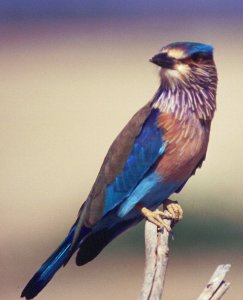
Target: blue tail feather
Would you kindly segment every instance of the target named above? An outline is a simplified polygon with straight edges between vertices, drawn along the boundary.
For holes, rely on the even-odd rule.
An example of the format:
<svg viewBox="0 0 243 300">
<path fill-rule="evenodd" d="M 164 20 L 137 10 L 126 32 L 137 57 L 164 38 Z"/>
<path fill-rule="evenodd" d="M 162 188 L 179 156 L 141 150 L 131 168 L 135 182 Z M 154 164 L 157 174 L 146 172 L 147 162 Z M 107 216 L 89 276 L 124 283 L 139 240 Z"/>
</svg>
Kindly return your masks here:
<svg viewBox="0 0 243 300">
<path fill-rule="evenodd" d="M 70 249 L 76 226 L 76 223 L 75 223 L 64 240 L 54 253 L 46 260 L 28 283 L 22 292 L 21 297 L 25 297 L 27 299 L 31 299 L 35 297 L 47 284 L 52 278 L 55 274 L 59 268 L 61 268 L 77 249 L 73 249 L 70 253 L 69 249 Z M 88 232 L 87 228 L 83 227 L 80 233 L 80 239 L 85 236 Z"/>
</svg>

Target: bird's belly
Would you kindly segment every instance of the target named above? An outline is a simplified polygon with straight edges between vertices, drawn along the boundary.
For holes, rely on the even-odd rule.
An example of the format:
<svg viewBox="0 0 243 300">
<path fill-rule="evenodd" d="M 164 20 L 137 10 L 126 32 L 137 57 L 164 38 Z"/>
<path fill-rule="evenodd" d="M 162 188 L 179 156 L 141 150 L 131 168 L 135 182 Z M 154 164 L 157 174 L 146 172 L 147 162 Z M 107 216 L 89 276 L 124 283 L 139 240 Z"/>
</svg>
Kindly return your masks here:
<svg viewBox="0 0 243 300">
<path fill-rule="evenodd" d="M 140 203 L 143 206 L 150 209 L 150 210 L 154 210 L 160 205 L 172 194 L 184 183 L 182 181 L 166 182 L 162 180 L 150 193 L 144 196 Z"/>
</svg>

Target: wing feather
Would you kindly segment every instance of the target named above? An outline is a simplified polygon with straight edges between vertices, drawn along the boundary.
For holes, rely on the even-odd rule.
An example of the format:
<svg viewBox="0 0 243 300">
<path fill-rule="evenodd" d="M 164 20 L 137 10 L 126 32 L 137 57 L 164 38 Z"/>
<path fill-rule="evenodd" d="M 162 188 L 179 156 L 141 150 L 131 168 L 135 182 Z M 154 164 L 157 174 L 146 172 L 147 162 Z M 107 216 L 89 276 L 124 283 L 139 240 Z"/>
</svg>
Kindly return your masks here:
<svg viewBox="0 0 243 300">
<path fill-rule="evenodd" d="M 146 173 L 163 153 L 165 142 L 163 141 L 161 129 L 157 125 L 157 118 L 159 110 L 152 108 L 150 104 L 144 107 L 133 117 L 114 142 L 110 148 L 89 196 L 86 202 L 84 213 L 84 223 L 90 226 L 94 225 L 102 216 L 121 203 L 134 189 Z"/>
<path fill-rule="evenodd" d="M 112 144 L 105 158 L 97 178 L 85 203 L 80 211 L 78 219 L 77 227 L 74 237 L 73 246 L 78 239 L 80 228 L 84 225 L 88 227 L 92 227 L 106 214 L 124 201 L 132 192 L 139 183 L 150 168 L 154 166 L 159 157 L 163 155 L 166 144 L 163 138 L 163 133 L 157 124 L 157 118 L 160 110 L 152 108 L 151 101 L 139 111 L 133 117 Z"/>
</svg>

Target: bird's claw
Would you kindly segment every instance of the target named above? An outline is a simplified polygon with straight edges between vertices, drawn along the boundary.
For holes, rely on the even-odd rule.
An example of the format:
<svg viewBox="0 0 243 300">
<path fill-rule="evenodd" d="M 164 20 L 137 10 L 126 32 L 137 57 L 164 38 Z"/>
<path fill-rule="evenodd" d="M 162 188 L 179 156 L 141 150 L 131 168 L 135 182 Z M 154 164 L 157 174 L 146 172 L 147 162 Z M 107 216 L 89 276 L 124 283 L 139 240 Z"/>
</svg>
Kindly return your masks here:
<svg viewBox="0 0 243 300">
<path fill-rule="evenodd" d="M 172 219 L 174 223 L 176 223 L 180 221 L 183 217 L 183 211 L 181 207 L 178 203 L 177 201 L 173 201 L 173 200 L 168 199 L 164 201 L 163 205 L 164 211 L 158 210 L 152 211 L 148 209 L 145 207 L 138 207 L 146 219 L 157 226 L 160 231 L 164 226 L 168 232 L 172 231 L 171 227 L 163 220 L 166 219 Z"/>
<path fill-rule="evenodd" d="M 163 228 L 167 228 L 165 229 L 169 232 L 171 232 L 172 229 L 171 228 L 162 218 L 161 216 L 163 216 L 165 220 L 173 217 L 169 214 L 171 213 L 161 211 L 157 209 L 158 210 L 152 211 L 144 207 L 141 210 L 142 213 L 145 217 L 149 221 L 157 226 L 159 230 Z"/>
<path fill-rule="evenodd" d="M 171 217 L 175 222 L 179 222 L 183 217 L 183 211 L 181 207 L 178 203 L 177 201 L 173 201 L 173 200 L 168 199 L 164 201 L 163 206 L 164 210 L 166 210 L 170 213 Z"/>
</svg>

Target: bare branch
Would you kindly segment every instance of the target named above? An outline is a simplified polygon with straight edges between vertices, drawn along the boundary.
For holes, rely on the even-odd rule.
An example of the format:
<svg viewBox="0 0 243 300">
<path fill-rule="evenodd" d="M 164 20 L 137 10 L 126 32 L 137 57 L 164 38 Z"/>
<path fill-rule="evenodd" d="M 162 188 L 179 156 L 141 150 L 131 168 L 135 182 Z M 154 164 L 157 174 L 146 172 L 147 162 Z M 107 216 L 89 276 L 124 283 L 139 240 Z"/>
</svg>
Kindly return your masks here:
<svg viewBox="0 0 243 300">
<path fill-rule="evenodd" d="M 200 296 L 196 299 L 199 300 L 217 300 L 221 299 L 230 286 L 230 283 L 224 281 L 224 279 L 231 266 L 230 264 L 227 264 L 223 265 L 219 265 L 216 269 Z"/>
<path fill-rule="evenodd" d="M 140 295 L 139 300 L 160 300 L 162 296 L 163 292 L 165 277 L 167 266 L 169 250 L 168 245 L 169 234 L 167 230 L 163 228 L 162 230 L 158 231 L 157 226 L 146 220 L 145 227 L 145 269 L 143 286 Z M 171 226 L 171 220 L 163 220 L 170 226 Z"/>
<path fill-rule="evenodd" d="M 169 232 L 165 229 L 158 231 L 157 226 L 146 220 L 145 227 L 145 265 L 144 280 L 141 292 L 138 300 L 160 300 L 162 297 L 164 289 L 165 276 L 167 268 L 168 259 L 169 251 L 168 243 L 169 237 Z M 231 266 L 228 264 L 223 265 L 219 265 L 216 269 L 200 296 L 196 300 L 220 300 L 229 288 L 230 283 L 224 281 L 224 279 Z M 170 227 L 172 223 L 170 219 L 163 219 Z"/>
</svg>

